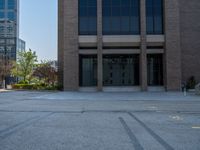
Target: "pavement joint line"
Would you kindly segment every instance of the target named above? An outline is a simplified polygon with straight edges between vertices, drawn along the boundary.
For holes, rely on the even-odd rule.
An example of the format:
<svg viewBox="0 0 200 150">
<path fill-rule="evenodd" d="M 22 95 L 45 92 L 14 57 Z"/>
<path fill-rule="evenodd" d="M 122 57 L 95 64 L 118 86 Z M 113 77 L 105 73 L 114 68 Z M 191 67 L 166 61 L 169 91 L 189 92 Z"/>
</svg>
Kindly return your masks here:
<svg viewBox="0 0 200 150">
<path fill-rule="evenodd" d="M 132 144 L 133 144 L 135 150 L 144 150 L 144 148 L 143 148 L 134 134 L 128 126 L 124 119 L 121 117 L 119 117 L 119 120 L 126 132 L 130 139 Z"/>
<path fill-rule="evenodd" d="M 0 140 L 2 140 L 15 133 L 18 132 L 18 131 L 23 129 L 40 120 L 44 118 L 46 118 L 54 114 L 55 113 L 48 113 L 48 114 L 41 116 L 36 116 L 28 119 L 12 126 L 0 131 Z"/>
<path fill-rule="evenodd" d="M 0 114 L 2 112 L 17 112 L 15 113 L 19 112 L 24 113 L 22 112 L 31 113 L 52 113 L 50 112 L 57 113 L 130 113 L 128 112 L 135 113 L 169 113 L 186 114 L 200 114 L 200 112 L 196 112 L 182 111 L 173 111 L 165 110 L 167 111 L 163 110 L 165 111 L 157 110 L 131 110 L 133 111 L 129 110 L 89 110 L 83 109 L 79 111 L 80 110 L 76 111 L 47 111 L 49 110 L 45 111 L 29 110 L 2 110 L 4 109 L 0 110 Z"/>
<path fill-rule="evenodd" d="M 132 113 L 128 112 L 129 116 L 130 116 L 135 120 L 143 127 L 144 127 L 147 132 L 156 140 L 167 150 L 174 150 L 174 148 L 170 145 L 163 139 L 158 135 L 150 128 L 143 122 L 134 115 Z"/>
</svg>

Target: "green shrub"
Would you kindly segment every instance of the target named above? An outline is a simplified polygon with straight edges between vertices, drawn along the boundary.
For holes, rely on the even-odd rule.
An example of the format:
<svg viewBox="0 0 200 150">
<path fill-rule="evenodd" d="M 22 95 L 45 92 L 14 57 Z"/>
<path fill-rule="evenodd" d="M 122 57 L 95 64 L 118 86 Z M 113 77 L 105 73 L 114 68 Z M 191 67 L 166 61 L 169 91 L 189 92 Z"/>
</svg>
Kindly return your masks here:
<svg viewBox="0 0 200 150">
<path fill-rule="evenodd" d="M 18 82 L 20 83 L 18 84 L 27 84 L 30 83 L 26 80 L 27 81 L 22 80 Z"/>
<path fill-rule="evenodd" d="M 12 85 L 13 90 L 14 89 L 29 90 L 58 90 L 59 87 L 56 85 L 47 85 L 43 83 L 39 84 L 16 84 Z"/>
<path fill-rule="evenodd" d="M 31 90 L 36 89 L 36 86 L 35 85 L 27 84 L 16 84 L 12 85 L 12 88 L 15 89 L 26 89 Z"/>
</svg>

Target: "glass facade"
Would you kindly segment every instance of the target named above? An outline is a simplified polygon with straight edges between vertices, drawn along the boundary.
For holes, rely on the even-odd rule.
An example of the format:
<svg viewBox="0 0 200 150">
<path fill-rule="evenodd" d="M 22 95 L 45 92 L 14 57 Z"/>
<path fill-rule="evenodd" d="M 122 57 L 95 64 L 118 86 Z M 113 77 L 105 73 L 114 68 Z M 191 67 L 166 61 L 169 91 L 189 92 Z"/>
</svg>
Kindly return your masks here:
<svg viewBox="0 0 200 150">
<path fill-rule="evenodd" d="M 103 15 L 103 34 L 106 35 L 130 35 L 139 34 L 140 32 L 140 25 L 139 21 L 140 15 L 139 10 L 140 7 L 139 0 L 103 0 Z"/>
<path fill-rule="evenodd" d="M 86 55 L 81 55 L 80 58 L 79 63 L 80 61 L 80 86 L 90 87 L 91 86 L 97 86 L 97 56 L 95 55 L 90 55 L 84 56 Z"/>
<path fill-rule="evenodd" d="M 148 85 L 151 86 L 162 86 L 163 84 L 163 58 L 162 54 L 149 54 L 147 57 L 148 66 L 147 64 L 148 70 Z"/>
<path fill-rule="evenodd" d="M 96 35 L 97 33 L 97 0 L 79 0 L 79 35 Z"/>
<path fill-rule="evenodd" d="M 146 11 L 147 21 L 146 19 L 147 25 L 147 34 L 163 34 L 163 0 L 146 0 Z"/>
<path fill-rule="evenodd" d="M 139 85 L 139 55 L 104 55 L 103 58 L 103 85 L 106 86 L 132 86 Z"/>
<path fill-rule="evenodd" d="M 8 0 L 8 9 L 15 9 L 16 3 L 15 5 L 15 0 Z"/>
<path fill-rule="evenodd" d="M 0 42 L 0 57 L 5 59 L 8 60 L 16 60 L 17 41 L 18 37 L 17 36 L 18 28 L 17 17 L 18 13 L 17 6 L 17 0 L 0 0 Z"/>
<path fill-rule="evenodd" d="M 0 20 L 4 18 L 5 18 L 5 13 L 4 12 L 0 12 Z"/>
</svg>

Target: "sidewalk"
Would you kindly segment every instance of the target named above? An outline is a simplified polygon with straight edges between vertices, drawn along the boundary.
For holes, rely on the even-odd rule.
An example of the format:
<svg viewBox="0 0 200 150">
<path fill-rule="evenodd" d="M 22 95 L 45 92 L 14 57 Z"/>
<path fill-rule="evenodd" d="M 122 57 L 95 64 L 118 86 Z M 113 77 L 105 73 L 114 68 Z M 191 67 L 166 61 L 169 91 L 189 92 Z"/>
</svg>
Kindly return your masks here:
<svg viewBox="0 0 200 150">
<path fill-rule="evenodd" d="M 0 93 L 5 92 L 7 92 L 11 90 L 1 89 L 0 88 Z"/>
<path fill-rule="evenodd" d="M 192 92 L 188 92 L 186 96 L 181 92 L 60 92 L 56 93 L 50 93 L 43 95 L 34 97 L 37 99 L 47 99 L 66 100 L 121 100 L 129 100 L 127 101 L 134 100 L 150 100 L 155 101 L 153 100 L 169 101 L 189 101 L 187 100 L 194 101 L 200 101 L 200 96 L 194 94 L 196 93 Z"/>
</svg>

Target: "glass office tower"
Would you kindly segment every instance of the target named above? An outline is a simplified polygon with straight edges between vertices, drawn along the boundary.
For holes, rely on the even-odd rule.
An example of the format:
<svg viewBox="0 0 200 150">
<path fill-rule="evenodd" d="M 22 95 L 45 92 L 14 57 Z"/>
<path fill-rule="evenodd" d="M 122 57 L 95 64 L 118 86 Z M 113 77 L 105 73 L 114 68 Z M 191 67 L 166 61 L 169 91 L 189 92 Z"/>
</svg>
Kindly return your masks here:
<svg viewBox="0 0 200 150">
<path fill-rule="evenodd" d="M 16 55 L 17 47 L 19 36 L 19 1 L 17 0 L 0 0 L 0 56 L 7 61 L 12 60 L 16 60 Z"/>
</svg>

